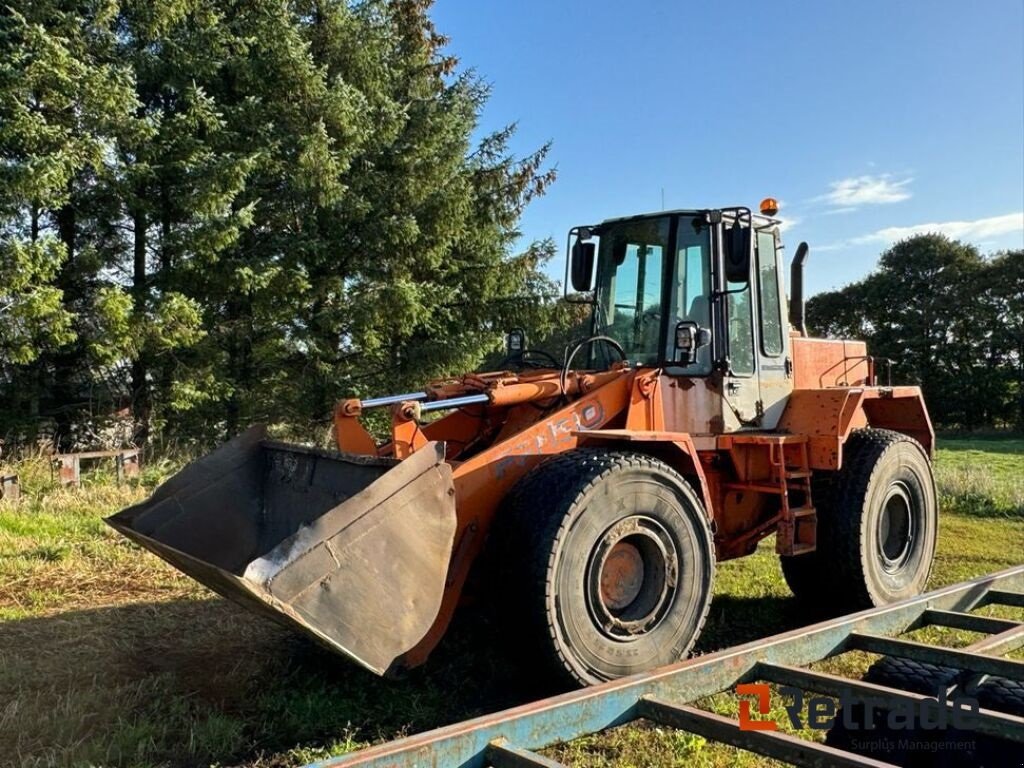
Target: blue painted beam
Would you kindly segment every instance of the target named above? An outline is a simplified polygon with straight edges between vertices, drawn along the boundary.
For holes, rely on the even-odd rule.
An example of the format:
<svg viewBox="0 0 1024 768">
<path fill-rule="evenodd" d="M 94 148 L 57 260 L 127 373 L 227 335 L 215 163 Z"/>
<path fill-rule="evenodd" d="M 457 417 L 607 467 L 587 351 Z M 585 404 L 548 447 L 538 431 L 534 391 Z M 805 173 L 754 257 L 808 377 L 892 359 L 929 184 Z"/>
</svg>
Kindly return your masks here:
<svg viewBox="0 0 1024 768">
<path fill-rule="evenodd" d="M 926 610 L 968 611 L 983 603 L 991 590 L 1024 589 L 1024 565 L 1012 569 L 934 591 L 898 603 L 842 617 L 678 663 L 646 673 L 576 691 L 383 744 L 355 753 L 314 764 L 313 768 L 487 768 L 487 746 L 499 740 L 523 750 L 535 750 L 629 722 L 638 716 L 642 696 L 677 702 L 689 702 L 734 687 L 737 683 L 756 678 L 758 663 L 801 667 L 848 650 L 851 635 L 856 632 L 893 636 L 919 623 Z"/>
</svg>

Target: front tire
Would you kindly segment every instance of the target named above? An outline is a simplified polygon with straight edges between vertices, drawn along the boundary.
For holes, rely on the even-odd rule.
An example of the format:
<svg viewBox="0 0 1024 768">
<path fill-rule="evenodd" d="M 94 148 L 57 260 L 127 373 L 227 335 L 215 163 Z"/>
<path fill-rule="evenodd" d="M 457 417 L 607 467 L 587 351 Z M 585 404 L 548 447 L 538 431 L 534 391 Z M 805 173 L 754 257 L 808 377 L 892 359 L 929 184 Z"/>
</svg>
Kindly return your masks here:
<svg viewBox="0 0 1024 768">
<path fill-rule="evenodd" d="M 919 594 L 925 588 L 932 566 L 938 529 L 938 507 L 931 464 L 921 445 L 907 435 L 883 429 L 854 430 L 844 446 L 843 467 L 831 477 L 814 482 L 813 493 L 818 519 L 816 552 L 781 559 L 783 574 L 795 595 L 811 603 L 850 612 L 887 604 Z"/>
<path fill-rule="evenodd" d="M 509 495 L 499 514 L 499 543 L 504 552 L 501 581 L 510 620 L 525 648 L 557 675 L 577 685 L 588 685 L 645 671 L 686 657 L 704 624 L 710 605 L 714 573 L 714 549 L 707 514 L 689 483 L 667 464 L 645 454 L 578 449 L 551 459 L 525 476 Z"/>
</svg>

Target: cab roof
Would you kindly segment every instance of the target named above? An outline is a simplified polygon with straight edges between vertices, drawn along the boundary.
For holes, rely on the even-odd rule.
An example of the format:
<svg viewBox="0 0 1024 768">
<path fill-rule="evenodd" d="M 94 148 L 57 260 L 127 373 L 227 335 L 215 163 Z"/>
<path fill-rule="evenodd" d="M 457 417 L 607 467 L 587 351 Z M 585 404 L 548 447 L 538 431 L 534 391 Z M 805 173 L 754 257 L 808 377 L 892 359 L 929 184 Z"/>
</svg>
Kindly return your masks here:
<svg viewBox="0 0 1024 768">
<path fill-rule="evenodd" d="M 716 209 L 710 208 L 708 209 L 673 209 L 605 219 L 598 226 L 608 224 L 652 218 L 680 215 L 697 215 Z M 751 211 L 753 218 L 763 226 L 781 225 L 780 219 Z M 717 209 L 722 211 L 725 218 L 732 218 L 729 210 Z"/>
</svg>

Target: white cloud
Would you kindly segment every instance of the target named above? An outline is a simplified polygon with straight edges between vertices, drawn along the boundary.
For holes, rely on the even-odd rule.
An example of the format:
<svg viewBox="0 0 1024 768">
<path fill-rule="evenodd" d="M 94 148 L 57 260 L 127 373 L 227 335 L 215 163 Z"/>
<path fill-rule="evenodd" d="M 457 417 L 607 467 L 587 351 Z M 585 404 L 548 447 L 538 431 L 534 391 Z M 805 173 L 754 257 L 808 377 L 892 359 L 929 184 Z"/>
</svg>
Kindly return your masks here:
<svg viewBox="0 0 1024 768">
<path fill-rule="evenodd" d="M 831 183 L 829 192 L 817 198 L 837 208 L 853 209 L 864 205 L 885 204 L 899 202 L 910 198 L 911 194 L 907 187 L 913 179 L 909 178 L 897 180 L 889 173 L 879 175 L 865 175 L 838 180 Z"/>
<path fill-rule="evenodd" d="M 779 223 L 779 231 L 784 232 L 801 223 L 802 219 L 797 217 L 790 216 L 786 217 L 776 217 Z"/>
<path fill-rule="evenodd" d="M 930 233 L 941 233 L 953 239 L 968 240 L 996 237 L 1024 230 L 1024 211 L 968 221 L 935 222 L 901 227 L 887 227 L 855 239 L 856 243 L 867 243 L 871 242 L 892 243 L 916 235 Z"/>
<path fill-rule="evenodd" d="M 977 242 L 986 239 L 1024 231 L 1024 211 L 1014 213 L 966 221 L 933 222 L 908 226 L 895 226 L 883 228 L 867 234 L 846 240 L 818 247 L 819 251 L 839 250 L 850 246 L 875 243 L 890 244 L 915 235 L 937 233 L 945 235 L 953 239 Z"/>
</svg>

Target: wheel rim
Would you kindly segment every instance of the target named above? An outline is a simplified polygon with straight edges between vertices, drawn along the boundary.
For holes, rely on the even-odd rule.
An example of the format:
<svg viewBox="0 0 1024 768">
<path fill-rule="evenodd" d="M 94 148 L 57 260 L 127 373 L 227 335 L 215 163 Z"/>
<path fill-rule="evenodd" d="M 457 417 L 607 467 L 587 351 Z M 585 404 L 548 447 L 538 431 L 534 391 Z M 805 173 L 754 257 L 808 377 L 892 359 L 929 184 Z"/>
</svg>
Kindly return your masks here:
<svg viewBox="0 0 1024 768">
<path fill-rule="evenodd" d="M 878 553 L 883 569 L 891 573 L 903 567 L 911 557 L 916 533 L 916 510 L 913 496 L 903 482 L 896 482 L 891 487 L 883 503 L 877 530 Z"/>
<path fill-rule="evenodd" d="M 635 639 L 658 626 L 671 607 L 676 588 L 679 562 L 677 548 L 667 529 L 656 520 L 640 515 L 623 519 L 607 529 L 595 545 L 589 559 L 587 585 L 587 599 L 593 621 L 600 631 L 608 637 L 624 641 Z"/>
</svg>

